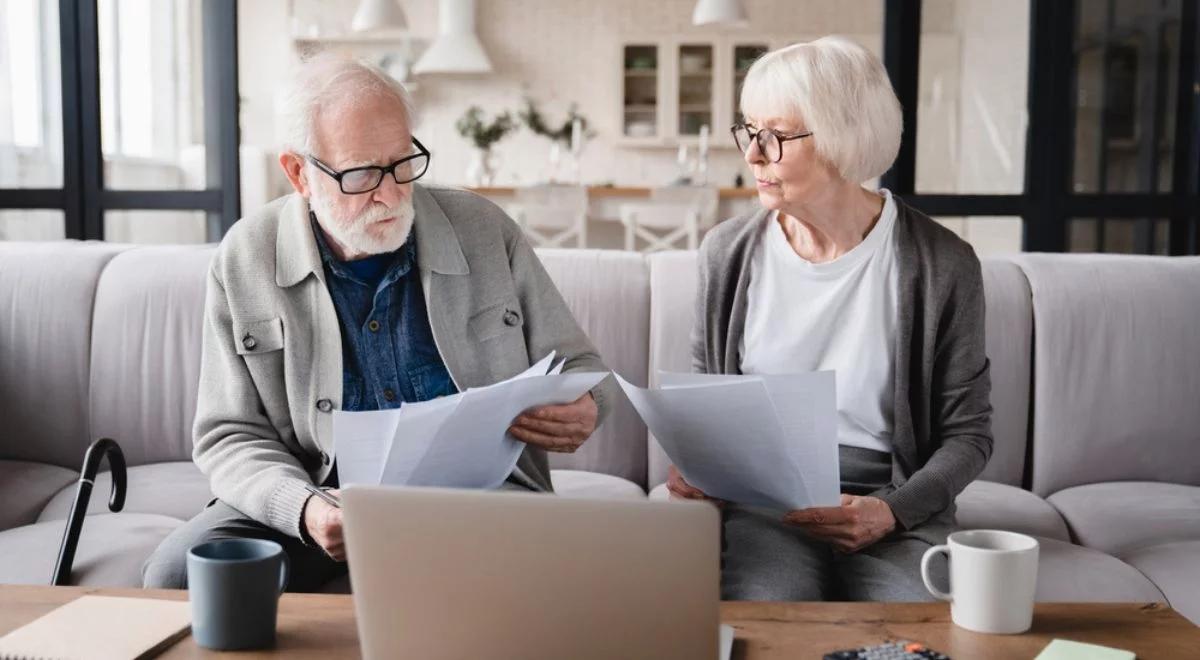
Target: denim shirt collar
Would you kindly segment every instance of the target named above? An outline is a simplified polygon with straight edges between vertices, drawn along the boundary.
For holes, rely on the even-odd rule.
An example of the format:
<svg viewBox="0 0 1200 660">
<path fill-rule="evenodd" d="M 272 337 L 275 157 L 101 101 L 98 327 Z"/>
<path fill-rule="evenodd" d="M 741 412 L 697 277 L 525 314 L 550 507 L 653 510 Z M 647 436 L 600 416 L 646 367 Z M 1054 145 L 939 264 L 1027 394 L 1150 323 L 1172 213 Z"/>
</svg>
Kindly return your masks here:
<svg viewBox="0 0 1200 660">
<path fill-rule="evenodd" d="M 341 261 L 336 258 L 316 218 L 315 213 L 310 210 L 309 216 L 313 234 L 315 238 L 322 263 L 327 266 L 332 274 L 340 279 L 348 280 L 363 286 L 370 286 L 370 283 L 364 281 L 354 273 Z M 393 253 L 394 258 L 378 285 L 381 288 L 388 286 L 407 274 L 417 262 L 415 231 L 415 226 L 410 232 L 405 243 Z"/>
</svg>

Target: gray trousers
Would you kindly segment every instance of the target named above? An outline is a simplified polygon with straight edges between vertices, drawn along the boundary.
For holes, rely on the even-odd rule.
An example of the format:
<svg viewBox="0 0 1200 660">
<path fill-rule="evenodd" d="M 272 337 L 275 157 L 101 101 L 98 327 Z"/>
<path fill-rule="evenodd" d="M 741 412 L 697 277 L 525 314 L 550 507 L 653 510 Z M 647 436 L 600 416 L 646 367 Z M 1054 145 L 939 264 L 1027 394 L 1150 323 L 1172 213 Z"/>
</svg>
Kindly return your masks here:
<svg viewBox="0 0 1200 660">
<path fill-rule="evenodd" d="M 854 553 L 840 553 L 826 543 L 808 536 L 798 528 L 783 522 L 781 513 L 731 505 L 723 511 L 724 545 L 722 556 L 722 598 L 726 600 L 777 601 L 933 601 L 920 576 L 920 562 L 925 551 L 935 543 L 944 543 L 945 536 L 953 527 L 953 511 L 949 512 L 911 530 L 894 532 L 874 544 Z M 866 496 L 891 481 L 891 454 L 862 448 L 841 446 L 839 450 L 842 492 Z M 945 590 L 949 580 L 945 556 L 937 556 L 930 567 L 935 586 Z"/>
<path fill-rule="evenodd" d="M 168 535 L 142 567 L 143 586 L 147 588 L 178 589 L 187 588 L 186 554 L 192 546 L 209 541 L 239 538 L 265 539 L 279 543 L 287 554 L 290 564 L 288 592 L 314 592 L 326 583 L 346 573 L 346 563 L 333 561 L 321 548 L 306 546 L 302 541 L 255 521 L 236 509 L 218 500 Z"/>
<path fill-rule="evenodd" d="M 920 576 L 920 561 L 925 551 L 932 546 L 928 541 L 904 532 L 893 534 L 855 553 L 840 553 L 825 543 L 807 536 L 799 528 L 783 523 L 781 513 L 730 506 L 723 512 L 726 547 L 722 554 L 723 564 L 721 591 L 723 600 L 782 601 L 933 601 Z M 932 566 L 935 585 L 945 590 L 947 581 L 945 556 L 938 556 Z"/>
</svg>

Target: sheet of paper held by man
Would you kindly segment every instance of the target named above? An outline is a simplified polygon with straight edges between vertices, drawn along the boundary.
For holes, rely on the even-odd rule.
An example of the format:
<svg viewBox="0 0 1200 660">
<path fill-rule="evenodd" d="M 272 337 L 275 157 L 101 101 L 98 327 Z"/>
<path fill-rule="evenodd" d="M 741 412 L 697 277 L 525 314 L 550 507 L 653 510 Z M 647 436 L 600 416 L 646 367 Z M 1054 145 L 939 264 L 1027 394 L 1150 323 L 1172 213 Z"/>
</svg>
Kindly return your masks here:
<svg viewBox="0 0 1200 660">
<path fill-rule="evenodd" d="M 340 484 L 436 486 L 467 488 L 496 488 L 510 475 L 525 445 L 506 433 L 514 417 L 531 408 L 572 402 L 597 385 L 608 373 L 561 373 L 562 363 L 555 364 L 553 352 L 524 372 L 506 381 L 423 402 L 406 403 L 394 410 L 357 412 L 336 411 L 332 420 Z"/>
<path fill-rule="evenodd" d="M 627 396 L 686 480 L 711 496 L 743 504 L 781 510 L 837 505 L 841 500 L 836 433 L 836 385 L 833 372 L 761 376 L 686 374 L 659 372 L 660 389 L 647 390 L 618 379 Z"/>
</svg>

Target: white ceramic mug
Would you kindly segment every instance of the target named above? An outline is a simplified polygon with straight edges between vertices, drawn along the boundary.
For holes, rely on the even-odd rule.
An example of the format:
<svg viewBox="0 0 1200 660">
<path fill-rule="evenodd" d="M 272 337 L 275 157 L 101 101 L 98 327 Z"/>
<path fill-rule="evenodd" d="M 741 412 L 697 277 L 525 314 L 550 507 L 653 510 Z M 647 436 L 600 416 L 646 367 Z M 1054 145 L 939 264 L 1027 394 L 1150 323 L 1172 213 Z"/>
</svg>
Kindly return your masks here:
<svg viewBox="0 0 1200 660">
<path fill-rule="evenodd" d="M 1036 539 L 1019 533 L 993 530 L 970 530 L 956 532 L 948 536 L 948 544 L 936 546 L 927 550 L 922 559 L 921 570 L 925 586 L 936 597 L 950 602 L 952 619 L 959 627 L 982 633 L 1011 634 L 1026 632 L 1031 626 L 1037 575 L 1039 545 Z M 939 553 L 945 553 L 949 559 L 950 593 L 942 592 L 930 582 L 930 561 Z"/>
</svg>

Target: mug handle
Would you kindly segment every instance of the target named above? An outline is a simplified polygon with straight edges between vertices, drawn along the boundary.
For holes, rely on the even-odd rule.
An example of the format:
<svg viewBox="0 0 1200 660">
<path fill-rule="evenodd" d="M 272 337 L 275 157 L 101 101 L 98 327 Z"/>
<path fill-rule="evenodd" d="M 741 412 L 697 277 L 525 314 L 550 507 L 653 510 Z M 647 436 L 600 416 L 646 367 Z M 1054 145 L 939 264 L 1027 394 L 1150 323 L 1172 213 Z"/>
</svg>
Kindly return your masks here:
<svg viewBox="0 0 1200 660">
<path fill-rule="evenodd" d="M 930 561 L 939 553 L 945 554 L 949 560 L 950 547 L 947 545 L 939 545 L 929 548 L 924 554 L 921 561 L 921 574 L 924 584 L 929 592 L 938 599 L 945 601 L 952 601 L 952 597 L 951 593 L 944 592 L 935 587 L 932 582 L 930 576 Z"/>
<path fill-rule="evenodd" d="M 280 555 L 281 559 L 280 570 L 279 593 L 284 594 L 290 578 L 290 561 L 286 552 L 281 552 Z"/>
</svg>

